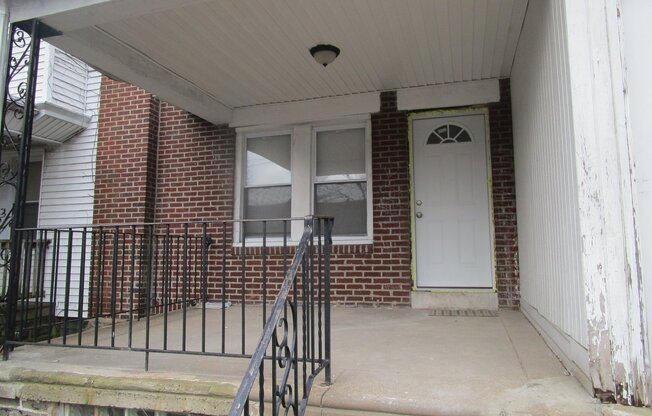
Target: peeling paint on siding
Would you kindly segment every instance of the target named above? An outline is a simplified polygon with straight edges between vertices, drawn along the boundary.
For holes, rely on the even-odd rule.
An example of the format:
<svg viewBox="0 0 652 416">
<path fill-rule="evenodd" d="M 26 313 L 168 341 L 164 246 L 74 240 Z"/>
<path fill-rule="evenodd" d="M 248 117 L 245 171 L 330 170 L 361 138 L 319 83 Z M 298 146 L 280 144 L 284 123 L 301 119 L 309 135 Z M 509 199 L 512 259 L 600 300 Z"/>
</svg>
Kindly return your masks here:
<svg viewBox="0 0 652 416">
<path fill-rule="evenodd" d="M 578 183 L 582 237 L 582 250 L 588 324 L 590 372 L 596 395 L 604 400 L 614 400 L 621 404 L 636 405 L 648 402 L 648 379 L 647 344 L 645 334 L 645 320 L 634 207 L 630 139 L 627 124 L 618 14 L 619 0 L 566 1 L 567 26 L 571 67 L 571 83 L 573 95 L 573 119 L 580 179 Z"/>
</svg>

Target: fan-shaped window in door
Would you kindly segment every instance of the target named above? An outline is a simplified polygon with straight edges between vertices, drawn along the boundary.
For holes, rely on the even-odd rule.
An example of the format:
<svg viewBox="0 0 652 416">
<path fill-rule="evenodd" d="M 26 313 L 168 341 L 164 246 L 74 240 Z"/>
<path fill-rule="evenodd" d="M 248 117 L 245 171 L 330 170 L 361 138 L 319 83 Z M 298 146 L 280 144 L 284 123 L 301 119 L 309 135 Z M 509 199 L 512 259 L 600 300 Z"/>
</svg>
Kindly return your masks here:
<svg viewBox="0 0 652 416">
<path fill-rule="evenodd" d="M 427 139 L 426 145 L 436 144 L 453 143 L 458 143 L 471 142 L 472 138 L 469 132 L 463 127 L 459 125 L 451 123 L 445 123 L 432 130 Z"/>
</svg>

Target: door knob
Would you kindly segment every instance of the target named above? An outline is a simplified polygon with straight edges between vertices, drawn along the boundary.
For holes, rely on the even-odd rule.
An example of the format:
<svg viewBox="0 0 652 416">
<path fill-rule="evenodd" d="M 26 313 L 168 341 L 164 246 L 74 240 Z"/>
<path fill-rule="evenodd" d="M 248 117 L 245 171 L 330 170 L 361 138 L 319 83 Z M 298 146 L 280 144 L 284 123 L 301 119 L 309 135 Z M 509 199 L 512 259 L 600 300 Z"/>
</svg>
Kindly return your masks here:
<svg viewBox="0 0 652 416">
<path fill-rule="evenodd" d="M 422 205 L 422 201 L 421 200 L 417 200 L 416 203 L 417 206 L 421 206 Z"/>
<path fill-rule="evenodd" d="M 423 215 L 422 212 L 416 212 L 416 217 L 418 218 L 422 218 Z"/>
</svg>

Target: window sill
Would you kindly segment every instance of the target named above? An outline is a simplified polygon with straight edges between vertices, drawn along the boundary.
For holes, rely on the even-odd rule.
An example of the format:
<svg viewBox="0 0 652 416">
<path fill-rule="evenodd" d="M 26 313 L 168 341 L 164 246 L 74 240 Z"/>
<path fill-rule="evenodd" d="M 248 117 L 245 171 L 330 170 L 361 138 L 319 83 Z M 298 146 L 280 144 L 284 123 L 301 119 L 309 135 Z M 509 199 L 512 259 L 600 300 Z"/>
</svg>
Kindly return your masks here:
<svg viewBox="0 0 652 416">
<path fill-rule="evenodd" d="M 333 245 L 373 245 L 373 238 L 367 237 L 347 237 L 341 236 L 339 237 L 332 237 Z M 282 238 L 268 238 L 266 242 L 266 247 L 283 247 L 284 243 Z M 246 240 L 244 245 L 246 248 L 253 247 L 260 248 L 258 247 L 263 247 L 263 243 L 262 239 L 257 238 L 255 239 L 250 239 Z M 287 247 L 294 247 L 298 245 L 298 241 L 287 239 Z M 232 242 L 232 248 L 240 248 L 243 246 L 241 242 Z"/>
</svg>

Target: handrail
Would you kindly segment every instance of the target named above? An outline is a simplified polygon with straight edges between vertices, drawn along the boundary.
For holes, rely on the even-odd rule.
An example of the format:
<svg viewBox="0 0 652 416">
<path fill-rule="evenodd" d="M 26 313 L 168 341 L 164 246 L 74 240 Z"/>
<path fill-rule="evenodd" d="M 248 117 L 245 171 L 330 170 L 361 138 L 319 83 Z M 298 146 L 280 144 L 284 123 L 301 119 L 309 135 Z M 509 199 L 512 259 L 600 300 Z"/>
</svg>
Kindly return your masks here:
<svg viewBox="0 0 652 416">
<path fill-rule="evenodd" d="M 262 236 L 259 246 L 250 250 L 242 238 L 239 247 L 232 247 L 233 230 L 238 223 L 228 221 L 173 224 L 64 227 L 14 230 L 28 252 L 8 280 L 13 291 L 4 328 L 5 352 L 22 345 L 144 352 L 145 372 L 149 369 L 149 354 L 170 353 L 253 359 L 241 396 L 245 406 L 256 379 L 260 383 L 259 402 L 265 404 L 265 391 L 275 414 L 280 410 L 298 415 L 304 411 L 312 385 L 323 369 L 326 383 L 330 383 L 330 264 L 333 218 L 303 217 L 304 232 L 297 246 L 289 246 L 291 219 L 258 221 L 253 230 Z M 253 325 L 263 332 L 258 344 L 250 344 L 247 331 Z M 240 326 L 238 341 L 228 336 L 227 321 Z M 182 334 L 170 330 L 171 313 L 180 320 Z M 284 243 L 280 246 L 268 246 L 269 236 L 280 236 Z M 262 306 L 262 315 L 247 313 L 254 303 Z M 144 319 L 144 329 L 134 323 Z M 108 324 L 103 329 L 100 320 Z"/>
<path fill-rule="evenodd" d="M 266 218 L 246 219 L 219 219 L 221 220 L 207 219 L 189 220 L 154 222 L 129 222 L 107 223 L 98 223 L 83 225 L 76 225 L 72 226 L 66 225 L 65 228 L 72 228 L 73 230 L 84 229 L 123 227 L 136 227 L 184 225 L 200 225 L 210 223 L 235 224 L 252 223 L 257 223 L 268 222 L 266 223 L 301 221 L 306 219 L 306 217 L 264 217 Z M 35 231 L 48 230 L 50 231 L 62 228 L 59 226 L 52 226 L 50 227 L 29 227 L 17 228 L 18 231 Z M 310 218 L 317 220 L 327 220 L 331 218 L 326 216 L 311 215 Z"/>
<path fill-rule="evenodd" d="M 306 321 L 310 325 L 307 308 L 314 305 L 314 299 L 309 299 L 307 292 L 314 287 L 312 258 L 307 259 L 307 254 L 312 254 L 315 222 L 313 217 L 307 217 L 305 221 L 304 231 L 295 252 L 292 262 L 285 275 L 282 285 L 263 330 L 260 340 L 252 357 L 229 412 L 229 416 L 240 416 L 243 411 L 249 416 L 249 397 L 257 377 L 259 381 L 259 400 L 260 414 L 264 414 L 264 364 L 267 351 L 271 344 L 271 363 L 274 382 L 271 400 L 273 415 L 277 415 L 282 406 L 287 414 L 291 407 L 294 414 L 303 415 L 314 379 L 322 369 L 326 369 L 326 382 L 330 384 L 330 307 L 328 263 L 326 264 L 325 331 L 325 358 L 315 364 L 314 356 L 311 356 L 312 374 L 307 376 L 306 355 L 310 355 L 309 335 L 310 328 L 306 329 Z M 302 301 L 303 333 L 303 353 L 302 396 L 299 402 L 298 348 L 297 293 L 299 266 L 303 269 Z M 325 261 L 329 263 L 330 237 L 333 220 L 325 221 Z M 275 372 L 277 363 L 283 371 L 280 385 L 276 386 Z M 288 306 L 293 320 L 292 325 L 292 338 L 288 341 Z M 319 330 L 319 350 L 321 359 L 321 326 Z M 277 333 L 278 328 L 283 331 L 280 343 Z M 290 378 L 294 369 L 294 388 Z M 287 298 L 293 288 L 293 300 Z M 314 354 L 314 332 L 313 335 L 313 350 Z M 319 316 L 321 325 L 321 312 Z M 314 313 L 312 317 L 314 323 Z"/>
</svg>

